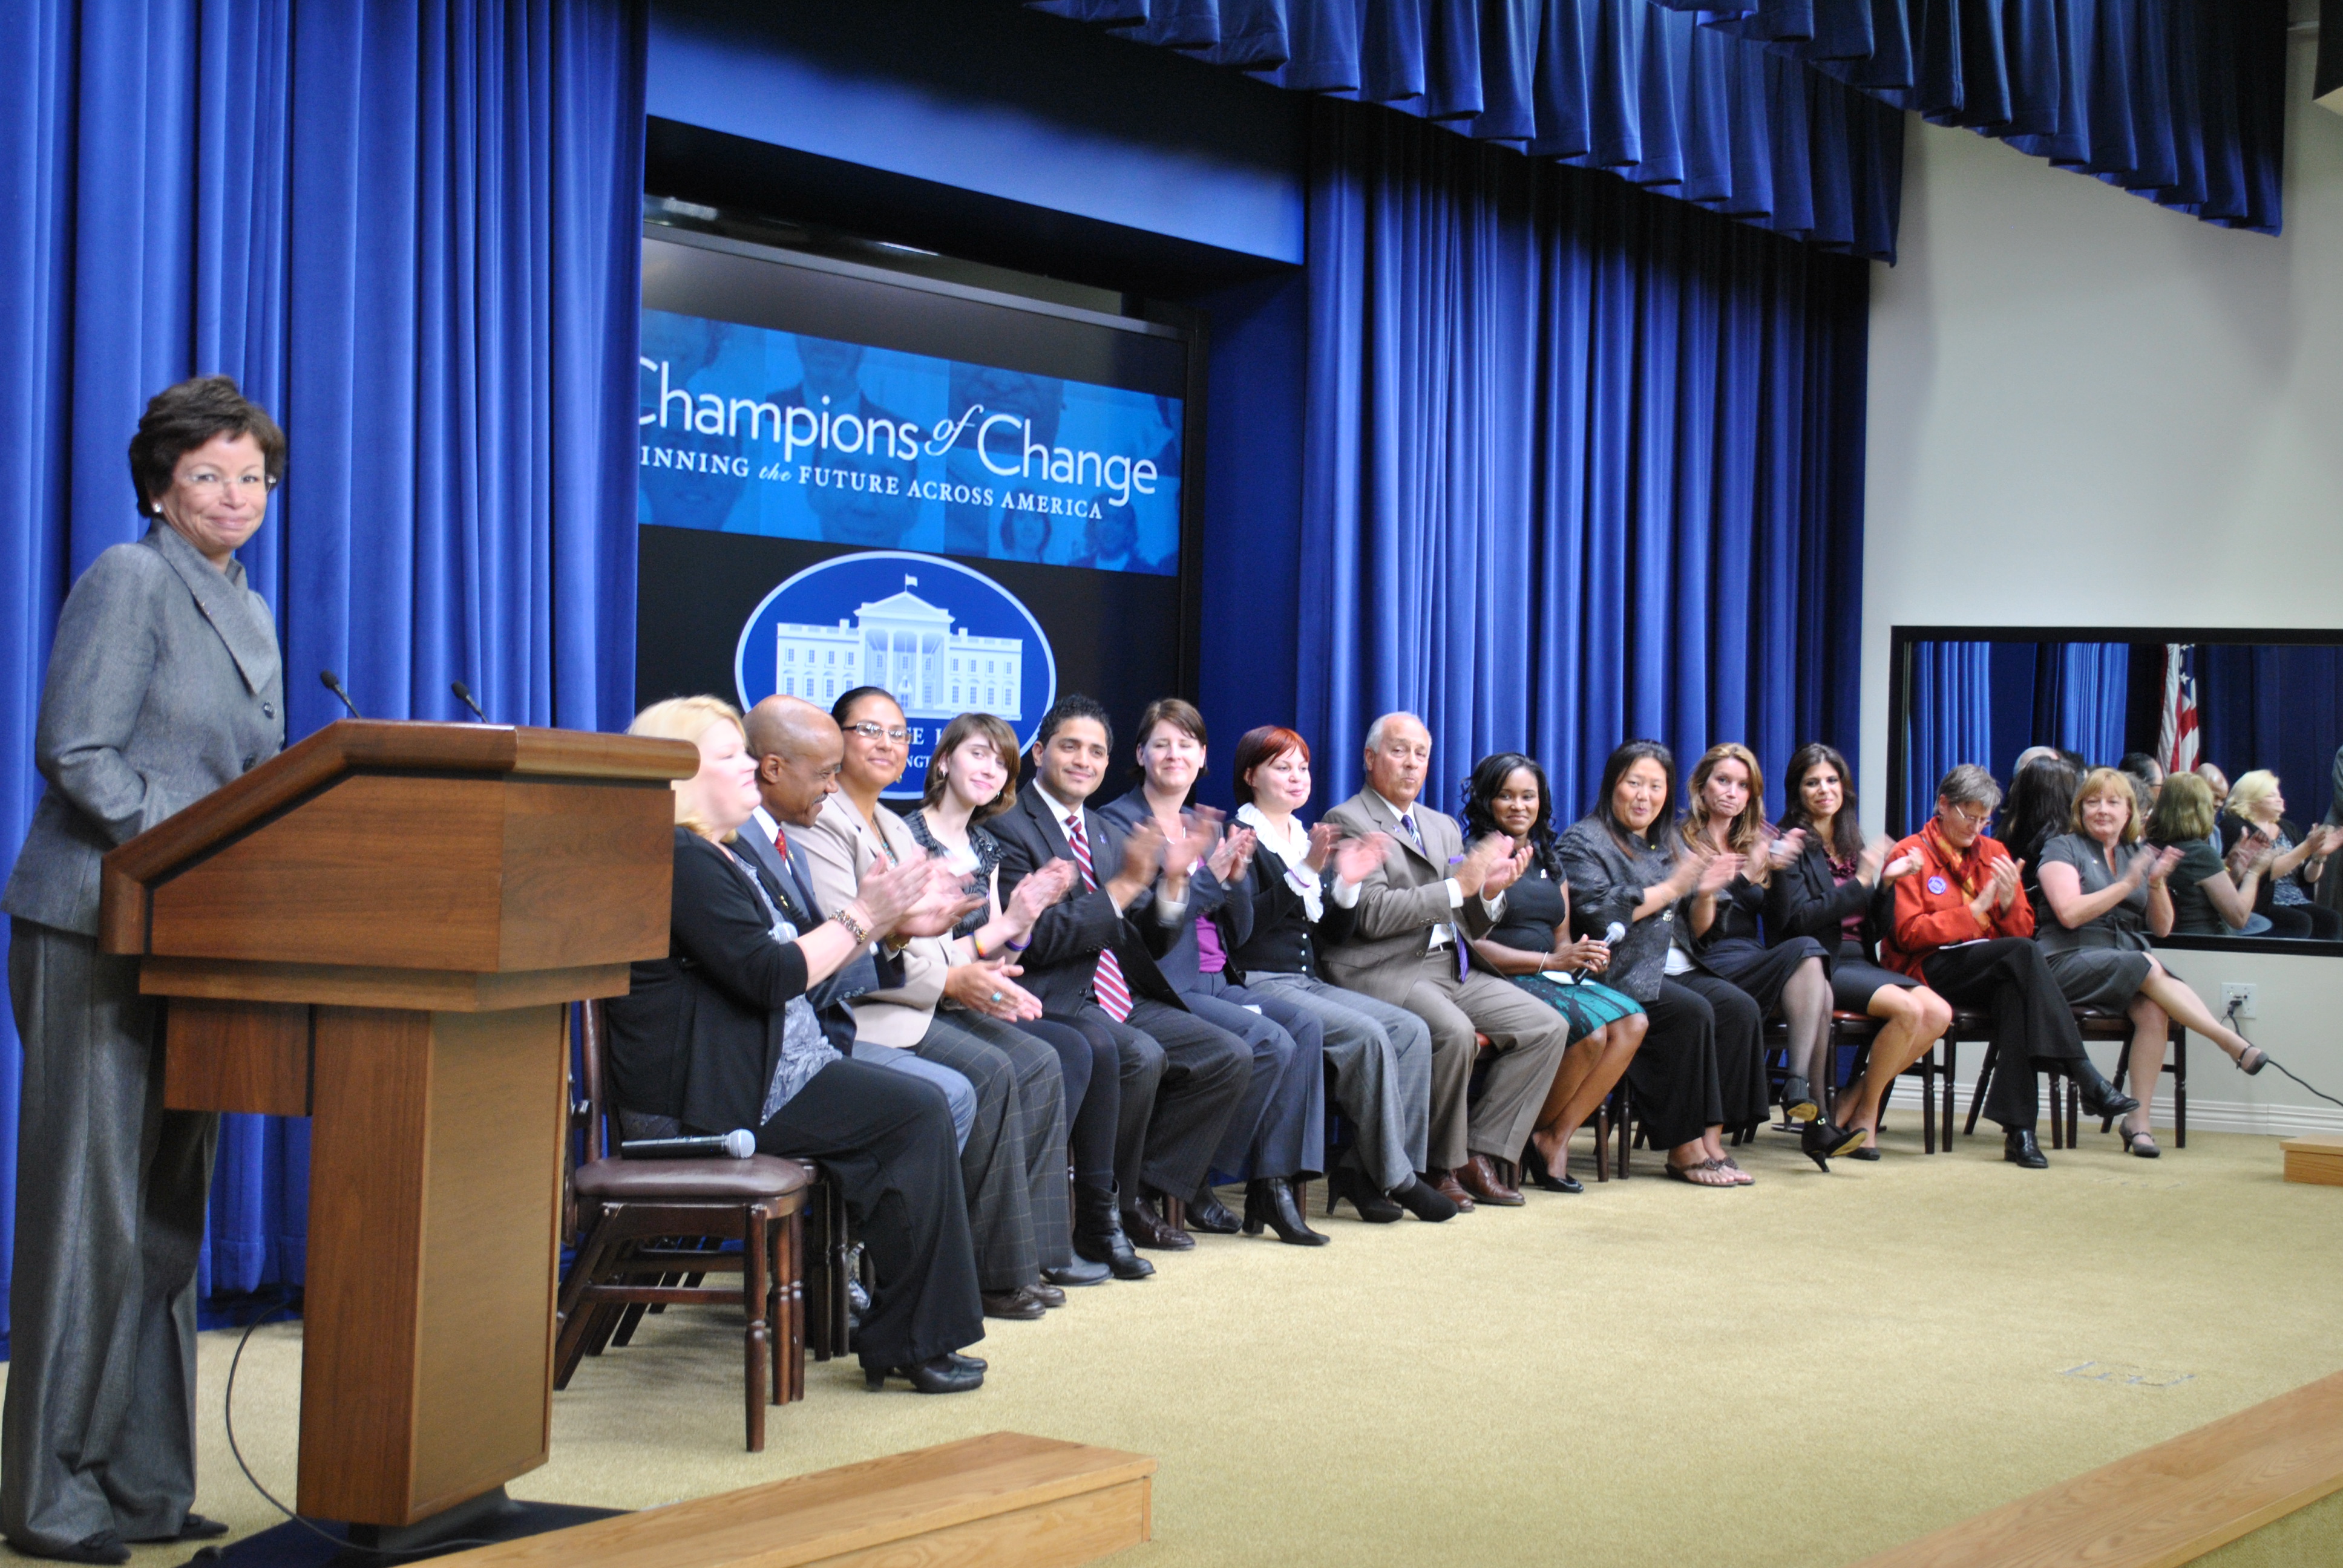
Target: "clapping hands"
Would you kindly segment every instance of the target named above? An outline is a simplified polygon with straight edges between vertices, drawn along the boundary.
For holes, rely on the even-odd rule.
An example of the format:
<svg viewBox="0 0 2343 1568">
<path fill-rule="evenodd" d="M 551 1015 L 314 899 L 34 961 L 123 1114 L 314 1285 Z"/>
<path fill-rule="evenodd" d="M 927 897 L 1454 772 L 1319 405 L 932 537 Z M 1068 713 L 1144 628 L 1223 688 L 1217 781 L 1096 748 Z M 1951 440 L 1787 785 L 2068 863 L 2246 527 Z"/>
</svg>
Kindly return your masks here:
<svg viewBox="0 0 2343 1568">
<path fill-rule="evenodd" d="M 1804 852 L 1806 840 L 1806 831 L 1803 827 L 1772 837 L 1765 846 L 1765 852 L 1770 865 L 1776 869 L 1789 866 L 1797 860 Z"/>
<path fill-rule="evenodd" d="M 1332 849 L 1331 858 L 1338 882 L 1354 886 L 1363 883 L 1383 862 L 1392 840 L 1387 834 L 1374 833 L 1358 838 L 1342 839 L 1337 828 L 1333 833 L 1339 841 Z M 1322 823 L 1312 833 L 1314 849 L 1318 833 L 1327 830 L 1328 825 Z"/>
</svg>

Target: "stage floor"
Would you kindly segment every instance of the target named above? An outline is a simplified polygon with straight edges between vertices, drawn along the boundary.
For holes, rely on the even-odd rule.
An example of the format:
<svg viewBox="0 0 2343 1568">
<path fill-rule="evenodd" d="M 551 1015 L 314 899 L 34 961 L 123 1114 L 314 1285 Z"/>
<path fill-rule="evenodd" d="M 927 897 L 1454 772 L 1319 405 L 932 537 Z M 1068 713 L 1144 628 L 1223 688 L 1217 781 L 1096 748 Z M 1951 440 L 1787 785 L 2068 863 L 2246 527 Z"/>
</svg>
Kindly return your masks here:
<svg viewBox="0 0 2343 1568">
<path fill-rule="evenodd" d="M 1955 1154 L 1922 1157 L 1916 1111 L 1896 1114 L 1885 1161 L 1816 1171 L 1778 1134 L 1743 1152 L 1755 1189 L 1710 1192 L 1659 1179 L 1657 1156 L 1639 1155 L 1636 1178 L 1434 1225 L 1318 1221 L 1334 1244 L 1309 1251 L 1263 1240 L 1209 1238 L 1146 1282 L 1083 1290 L 1042 1322 L 991 1324 L 989 1386 L 973 1396 L 869 1395 L 851 1363 L 809 1364 L 807 1402 L 774 1412 L 767 1453 L 742 1452 L 739 1332 L 715 1313 L 671 1312 L 556 1395 L 554 1461 L 512 1486 L 520 1497 L 637 1508 L 1004 1428 L 1156 1455 L 1155 1543 L 1123 1558 L 1136 1568 L 1238 1564 L 1840 1565 L 2343 1368 L 2343 1190 L 2282 1183 L 2277 1139 L 2202 1133 L 2156 1162 L 2128 1158 L 2096 1131 L 2042 1173 L 2002 1164 L 1997 1136 L 1964 1140 Z M 290 1500 L 299 1330 L 273 1325 L 255 1335 L 237 1389 L 238 1437 L 262 1479 Z M 229 1461 L 219 1413 L 232 1333 L 203 1336 L 201 1510 L 249 1531 L 275 1521 Z M 2249 1538 L 2221 1555 L 2258 1562 Z"/>
</svg>

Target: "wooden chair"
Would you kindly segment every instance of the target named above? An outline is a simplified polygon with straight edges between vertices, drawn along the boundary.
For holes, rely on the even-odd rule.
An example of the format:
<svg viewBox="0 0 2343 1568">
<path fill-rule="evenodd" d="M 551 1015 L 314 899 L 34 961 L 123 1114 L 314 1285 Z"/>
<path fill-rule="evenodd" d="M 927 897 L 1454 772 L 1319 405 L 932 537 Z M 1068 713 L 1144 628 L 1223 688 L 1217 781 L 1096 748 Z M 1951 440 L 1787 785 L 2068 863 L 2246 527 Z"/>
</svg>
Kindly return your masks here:
<svg viewBox="0 0 2343 1568">
<path fill-rule="evenodd" d="M 1939 1097 L 1941 1078 L 1941 1114 L 1945 1131 L 1944 1149 L 1948 1150 L 1956 1110 L 1952 1063 L 1957 1045 L 1942 1040 L 1899 1072 L 1897 1081 L 1911 1076 L 1920 1080 L 1925 1153 L 1939 1152 L 1937 1135 Z M 1832 1021 L 1832 1081 L 1825 1088 L 1828 1111 L 1835 1118 L 1841 1095 L 1866 1073 L 1869 1051 L 1885 1023 L 1865 1013 L 1835 1010 Z M 1880 1124 L 1883 1129 L 1896 1085 L 1892 1082 L 1882 1096 Z"/>
<path fill-rule="evenodd" d="M 1607 1142 L 1615 1121 L 1620 1133 L 1618 1161 L 1621 1180 L 1628 1177 L 1629 1140 L 1626 1122 L 1632 1113 L 1628 1107 L 1627 1088 L 1624 1078 L 1596 1110 L 1591 1121 L 1594 1130 L 1594 1153 L 1597 1181 L 1607 1182 L 1610 1179 Z M 1475 1075 L 1484 1070 L 1491 1058 L 1492 1043 L 1485 1034 L 1475 1032 Z M 1518 1187 L 1522 1175 L 1515 1161 L 1498 1161 L 1507 1181 Z"/>
<path fill-rule="evenodd" d="M 2054 1077 L 2047 1101 L 2055 1149 L 2075 1148 L 2078 1140 L 2081 1108 L 2079 1088 L 2071 1078 Z M 1986 1050 L 1971 1098 L 1964 1131 L 1973 1136 L 1984 1099 L 1997 1064 L 1997 1051 L 1990 1039 L 1990 1020 L 1986 1015 L 1956 1013 L 1954 1030 L 1958 1030 L 1968 1020 L 1971 1038 L 1986 1040 Z M 2074 1011 L 2079 1033 L 2087 1042 L 2117 1041 L 2128 1046 L 2133 1029 L 2127 1015 L 2077 1008 Z M 2172 1044 L 2173 1058 L 2163 1070 L 2176 1074 L 2176 1147 L 2185 1148 L 2186 1031 L 2176 1020 L 2171 1023 L 2167 1038 Z M 2127 1050 L 2111 1083 L 2122 1089 L 2127 1063 Z M 2102 1118 L 2102 1133 L 2112 1129 L 2113 1117 Z"/>
<path fill-rule="evenodd" d="M 628 1336 L 645 1308 L 671 1304 L 738 1305 L 744 1311 L 747 1449 L 762 1452 L 766 1442 L 766 1406 L 802 1398 L 805 1337 L 803 1217 L 816 1174 L 800 1161 L 761 1155 L 744 1160 L 627 1161 L 609 1153 L 609 1112 L 604 1100 L 606 1031 L 601 1003 L 583 1003 L 584 1101 L 575 1110 L 583 1118 L 584 1158 L 570 1175 L 579 1241 L 558 1299 L 554 1389 L 566 1388 L 584 1356 L 601 1353 L 623 1325 Z M 707 1274 L 739 1271 L 738 1285 L 710 1286 L 700 1282 Z M 824 1325 L 842 1333 L 844 1314 L 840 1309 Z M 738 1240 L 738 1253 L 710 1246 Z"/>
</svg>

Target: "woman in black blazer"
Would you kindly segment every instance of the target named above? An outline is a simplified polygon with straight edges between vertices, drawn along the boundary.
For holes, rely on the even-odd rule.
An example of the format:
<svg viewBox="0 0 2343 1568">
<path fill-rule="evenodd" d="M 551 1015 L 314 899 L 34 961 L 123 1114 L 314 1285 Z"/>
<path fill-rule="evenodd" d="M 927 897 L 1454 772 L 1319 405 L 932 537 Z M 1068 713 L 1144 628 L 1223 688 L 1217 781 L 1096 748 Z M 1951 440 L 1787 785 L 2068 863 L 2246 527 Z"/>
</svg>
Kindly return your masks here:
<svg viewBox="0 0 2343 1568">
<path fill-rule="evenodd" d="M 1786 772 L 1787 804 L 1780 824 L 1784 842 L 1796 845 L 1796 856 L 1773 872 L 1767 896 L 1766 922 L 1774 941 L 1818 940 L 1832 957 L 1831 979 L 1835 1009 L 1860 1012 L 1885 1020 L 1871 1047 L 1866 1070 L 1851 1111 L 1842 1102 L 1838 1121 L 1845 1131 L 1864 1136 L 1864 1144 L 1845 1157 L 1876 1161 L 1875 1135 L 1882 1100 L 1896 1076 L 1931 1050 L 1951 1022 L 1951 1004 L 1921 983 L 1875 962 L 1878 909 L 1893 882 L 1918 869 L 1915 857 L 1889 863 L 1892 841 L 1883 837 L 1865 846 L 1860 829 L 1850 771 L 1842 754 L 1825 744 L 1809 743 L 1794 753 Z"/>
<path fill-rule="evenodd" d="M 677 784 L 670 955 L 632 965 L 630 994 L 608 1002 L 611 1100 L 625 1110 L 675 1118 L 688 1133 L 753 1128 L 762 1152 L 820 1161 L 842 1193 L 878 1274 L 878 1288 L 856 1339 L 870 1388 L 896 1374 L 924 1392 L 962 1392 L 980 1385 L 984 1363 L 954 1352 L 983 1337 L 981 1306 L 949 1102 L 933 1083 L 843 1056 L 836 1039 L 851 1045 L 851 1015 L 840 1002 L 820 1017 L 807 989 L 861 957 L 870 941 L 886 935 L 938 935 L 958 920 L 965 902 L 934 860 L 873 869 L 835 917 L 802 933 L 781 913 L 776 890 L 726 844 L 760 802 L 756 770 L 737 711 L 715 698 L 680 698 L 657 704 L 639 714 L 628 732 L 694 740 L 702 754 L 699 773 Z M 809 818 L 826 792 L 816 779 Z"/>
</svg>

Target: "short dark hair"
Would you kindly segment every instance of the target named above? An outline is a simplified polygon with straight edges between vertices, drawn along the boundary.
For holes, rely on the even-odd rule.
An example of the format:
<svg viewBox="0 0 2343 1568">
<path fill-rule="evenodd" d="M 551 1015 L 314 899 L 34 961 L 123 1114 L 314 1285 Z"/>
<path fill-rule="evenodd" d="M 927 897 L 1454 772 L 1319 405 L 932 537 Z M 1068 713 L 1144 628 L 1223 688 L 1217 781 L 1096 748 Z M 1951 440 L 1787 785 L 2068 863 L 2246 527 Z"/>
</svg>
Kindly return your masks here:
<svg viewBox="0 0 2343 1568">
<path fill-rule="evenodd" d="M 1192 704 L 1179 697 L 1163 697 L 1151 701 L 1141 714 L 1135 731 L 1140 747 L 1143 749 L 1157 725 L 1169 723 L 1195 740 L 1201 746 L 1210 745 L 1202 712 Z M 1144 776 L 1143 765 L 1134 763 L 1132 771 L 1135 776 Z M 1200 768 L 1197 775 L 1201 779 L 1206 770 Z M 1190 795 L 1192 801 L 1195 788 L 1192 784 Z"/>
<path fill-rule="evenodd" d="M 1611 806 L 1621 778 L 1637 760 L 1652 759 L 1662 768 L 1667 788 L 1660 817 L 1655 818 L 1648 842 L 1656 845 L 1666 842 L 1667 814 L 1675 799 L 1677 785 L 1676 767 L 1671 749 L 1656 740 L 1634 739 L 1619 745 L 1606 761 L 1592 814 L 1622 842 L 1634 842 L 1637 839 L 1614 815 Z"/>
<path fill-rule="evenodd" d="M 973 810 L 970 822 L 980 823 L 1008 809 L 1015 802 L 1020 757 L 1015 732 L 1004 720 L 988 713 L 970 712 L 959 715 L 947 725 L 933 748 L 922 795 L 922 809 L 940 803 L 948 786 L 948 775 L 936 767 L 970 739 L 982 738 L 991 744 L 1007 771 L 1004 784 L 992 800 Z"/>
<path fill-rule="evenodd" d="M 842 729 L 848 721 L 848 717 L 856 704 L 867 698 L 876 696 L 884 698 L 891 703 L 897 702 L 893 693 L 884 687 L 866 684 L 850 689 L 837 699 L 830 710 L 830 716 Z"/>
<path fill-rule="evenodd" d="M 1246 732 L 1238 741 L 1232 766 L 1235 776 L 1232 790 L 1239 805 L 1252 805 L 1255 792 L 1248 776 L 1260 767 L 1291 751 L 1299 751 L 1305 764 L 1311 759 L 1311 750 L 1305 739 L 1293 729 L 1282 726 L 1261 726 Z"/>
<path fill-rule="evenodd" d="M 266 412 L 243 397 L 232 377 L 221 375 L 186 379 L 151 397 L 127 450 L 139 512 L 156 516 L 159 498 L 171 487 L 176 464 L 186 454 L 219 437 L 250 436 L 260 447 L 269 485 L 273 488 L 283 477 L 287 443 L 282 431 Z"/>
<path fill-rule="evenodd" d="M 1107 710 L 1096 700 L 1081 693 L 1068 693 L 1059 699 L 1043 715 L 1032 744 L 1038 748 L 1046 748 L 1057 730 L 1066 722 L 1075 719 L 1091 719 L 1101 725 L 1105 736 L 1107 749 L 1111 751 L 1113 745 L 1113 729 Z"/>
</svg>

